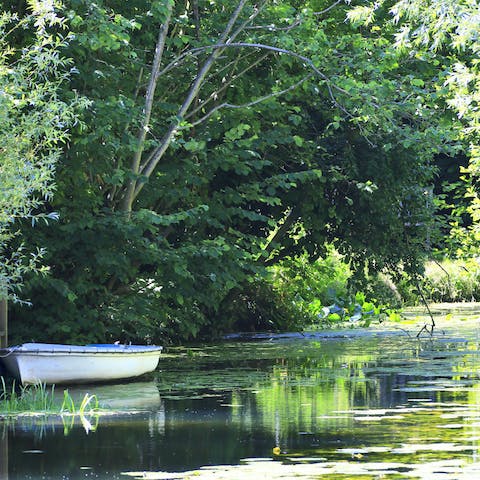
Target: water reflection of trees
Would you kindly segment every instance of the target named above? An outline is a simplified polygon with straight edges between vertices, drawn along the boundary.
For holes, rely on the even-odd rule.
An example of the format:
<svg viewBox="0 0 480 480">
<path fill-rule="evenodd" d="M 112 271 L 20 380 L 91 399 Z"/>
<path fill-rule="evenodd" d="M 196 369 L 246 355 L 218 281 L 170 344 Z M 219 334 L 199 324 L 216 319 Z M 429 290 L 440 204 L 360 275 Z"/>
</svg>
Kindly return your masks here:
<svg viewBox="0 0 480 480">
<path fill-rule="evenodd" d="M 161 406 L 157 412 L 130 413 L 123 415 L 109 415 L 101 417 L 98 430 L 87 434 L 79 420 L 65 433 L 63 422 L 54 419 L 39 421 L 23 421 L 11 424 L 5 432 L 5 438 L 10 440 L 10 477 L 15 478 L 44 478 L 64 478 L 66 473 L 78 472 L 79 466 L 90 467 L 94 470 L 100 468 L 107 472 L 117 472 L 127 469 L 154 469 L 158 467 L 159 449 L 152 438 L 162 438 L 164 427 L 164 412 Z M 25 451 L 38 451 L 38 454 L 30 454 L 27 461 Z M 0 474 L 0 479 L 8 478 Z"/>
<path fill-rule="evenodd" d="M 468 394 L 461 388 L 465 381 L 478 371 L 478 356 L 457 350 L 459 345 L 439 344 L 435 342 L 433 346 L 423 345 L 415 352 L 415 343 L 402 342 L 391 353 L 381 349 L 375 353 L 361 355 L 355 350 L 352 355 L 341 354 L 338 350 L 321 355 L 291 358 L 287 357 L 276 362 L 271 368 L 268 382 L 257 384 L 254 394 L 239 389 L 232 393 L 232 419 L 245 430 L 253 432 L 260 428 L 269 432 L 278 445 L 300 444 L 299 436 L 310 436 L 310 445 L 315 443 L 315 435 L 322 435 L 323 439 L 344 437 L 354 430 L 358 433 L 362 428 L 369 429 L 369 424 L 357 419 L 364 409 L 390 409 L 388 422 L 392 428 L 385 428 L 384 433 L 391 430 L 391 437 L 395 438 L 395 430 L 398 426 L 394 409 L 402 406 L 406 412 L 412 399 L 426 397 L 426 401 L 460 401 L 472 405 L 478 404 L 479 395 L 476 387 Z M 419 438 L 430 430 L 426 423 L 420 421 L 421 427 L 412 426 L 410 433 Z M 442 381 L 458 385 L 447 388 L 442 387 Z M 418 392 L 411 388 L 412 385 L 420 385 Z M 440 382 L 438 388 L 432 388 L 432 383 Z M 425 413 L 426 420 L 431 420 L 430 413 Z M 419 409 L 417 418 L 423 418 Z"/>
<path fill-rule="evenodd" d="M 358 406 L 377 405 L 381 403 L 379 382 L 373 378 L 366 378 L 363 368 L 375 361 L 375 355 L 355 356 L 340 355 L 342 356 L 322 356 L 280 361 L 272 367 L 269 384 L 260 385 L 254 395 L 241 391 L 233 392 L 232 397 L 232 404 L 242 405 L 242 408 L 233 409 L 232 414 L 235 420 L 246 428 L 258 428 L 260 422 L 263 429 L 268 430 L 278 439 L 285 439 L 296 432 L 316 432 L 320 427 L 334 429 L 340 427 L 348 427 L 353 420 L 350 416 L 340 414 Z"/>
</svg>

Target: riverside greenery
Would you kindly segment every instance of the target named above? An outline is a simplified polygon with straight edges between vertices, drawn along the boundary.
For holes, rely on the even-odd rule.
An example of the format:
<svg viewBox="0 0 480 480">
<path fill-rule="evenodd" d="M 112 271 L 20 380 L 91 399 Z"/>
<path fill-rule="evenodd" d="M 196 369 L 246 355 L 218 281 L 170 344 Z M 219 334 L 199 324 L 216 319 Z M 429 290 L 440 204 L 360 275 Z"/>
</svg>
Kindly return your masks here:
<svg viewBox="0 0 480 480">
<path fill-rule="evenodd" d="M 0 418 L 3 416 L 7 417 L 22 414 L 22 415 L 55 414 L 66 414 L 83 416 L 98 412 L 99 408 L 97 396 L 86 393 L 81 401 L 76 403 L 66 389 L 63 393 L 63 400 L 61 403 L 54 397 L 55 385 L 48 387 L 44 384 L 39 384 L 23 386 L 19 386 L 14 382 L 7 384 L 4 378 L 0 377 L 1 382 L 0 401 Z"/>
<path fill-rule="evenodd" d="M 40 261 L 44 252 L 43 245 L 24 245 L 20 232 L 22 221 L 33 225 L 43 219 L 46 223 L 57 218 L 55 211 L 41 209 L 51 200 L 54 190 L 55 168 L 61 152 L 60 147 L 68 138 L 67 128 L 75 122 L 76 110 L 86 104 L 77 97 L 67 101 L 59 96 L 60 85 L 67 82 L 70 62 L 59 53 L 67 45 L 68 35 L 63 18 L 57 15 L 52 3 L 30 1 L 28 12 L 21 16 L 14 11 L 4 10 L 0 12 L 0 223 L 0 299 L 10 297 L 19 301 L 18 292 L 22 284 L 24 274 L 33 271 L 42 272 L 48 267 Z M 28 34 L 20 46 L 18 40 L 28 30 Z M 53 36 L 50 29 L 56 29 L 57 35 Z"/>
<path fill-rule="evenodd" d="M 456 113 L 451 110 L 451 88 L 441 87 L 456 64 L 456 53 L 422 48 L 421 41 L 409 50 L 394 45 L 403 24 L 392 22 L 386 2 L 370 16 L 353 4 L 320 0 L 250 2 L 157 0 L 110 1 L 66 0 L 55 7 L 67 32 L 55 51 L 68 60 L 66 81 L 55 83 L 55 99 L 69 106 L 80 96 L 89 108 L 75 108 L 78 122 L 69 128 L 69 140 L 56 162 L 55 195 L 46 197 L 45 211 L 58 213 L 59 221 L 49 225 L 23 226 L 20 238 L 29 249 L 46 248 L 45 264 L 51 266 L 48 277 L 29 276 L 21 295 L 32 301 L 32 308 L 14 308 L 10 331 L 15 342 L 29 339 L 65 342 L 189 340 L 216 335 L 232 329 L 261 327 L 282 328 L 322 314 L 331 321 L 339 312 L 324 312 L 331 299 L 312 296 L 326 275 L 311 278 L 312 286 L 294 279 L 304 266 L 327 256 L 333 245 L 351 269 L 352 316 L 371 311 L 367 295 L 357 294 L 361 280 L 383 271 L 415 273 L 421 269 L 426 250 L 440 242 L 436 232 L 449 233 L 449 221 L 440 224 L 436 211 L 436 191 L 433 186 L 440 154 L 457 163 L 457 154 L 469 152 Z M 31 43 L 31 32 L 19 29 L 13 38 L 14 53 Z M 28 15 L 28 9 L 6 0 L 4 9 L 15 8 L 20 19 Z M 45 24 L 45 32 L 57 39 L 61 34 L 59 25 Z M 4 248 L 15 247 L 17 239 L 7 239 Z M 341 288 L 334 295 L 345 296 Z"/>
</svg>

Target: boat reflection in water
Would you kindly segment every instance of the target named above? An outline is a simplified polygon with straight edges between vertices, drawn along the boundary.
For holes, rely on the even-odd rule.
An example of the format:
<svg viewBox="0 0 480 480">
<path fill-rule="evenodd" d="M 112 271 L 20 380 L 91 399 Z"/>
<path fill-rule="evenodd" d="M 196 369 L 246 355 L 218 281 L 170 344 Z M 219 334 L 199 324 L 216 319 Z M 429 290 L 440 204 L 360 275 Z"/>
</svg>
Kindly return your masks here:
<svg viewBox="0 0 480 480">
<path fill-rule="evenodd" d="M 77 406 L 86 395 L 95 395 L 98 400 L 99 406 L 102 409 L 108 410 L 115 414 L 125 411 L 131 413 L 135 411 L 142 411 L 159 410 L 161 403 L 160 393 L 154 380 L 149 382 L 130 382 L 121 384 L 99 385 L 101 384 L 81 385 L 76 385 L 68 388 L 68 392 Z M 55 397 L 63 398 L 63 391 L 66 389 L 58 387 L 54 393 Z"/>
<path fill-rule="evenodd" d="M 128 438 L 127 433 L 134 429 L 143 431 L 142 435 L 150 435 L 152 431 L 158 434 L 165 431 L 165 411 L 156 383 L 152 382 L 135 382 L 111 385 L 80 385 L 68 388 L 68 392 L 74 403 L 77 411 L 85 395 L 96 395 L 98 402 L 99 410 L 86 411 L 82 414 L 72 414 L 68 413 L 48 415 L 22 416 L 0 421 L 0 480 L 24 478 L 33 474 L 33 478 L 60 478 L 70 467 L 71 459 L 76 458 L 82 468 L 90 466 L 94 468 L 105 460 L 105 436 L 109 437 L 109 432 L 115 432 L 117 441 L 120 446 L 120 457 L 128 455 L 132 447 L 127 441 L 128 449 L 123 449 L 122 437 Z M 57 387 L 53 392 L 55 405 L 62 405 L 65 388 Z M 77 478 L 86 473 L 82 470 L 67 478 Z M 110 438 L 107 444 L 112 443 Z"/>
</svg>

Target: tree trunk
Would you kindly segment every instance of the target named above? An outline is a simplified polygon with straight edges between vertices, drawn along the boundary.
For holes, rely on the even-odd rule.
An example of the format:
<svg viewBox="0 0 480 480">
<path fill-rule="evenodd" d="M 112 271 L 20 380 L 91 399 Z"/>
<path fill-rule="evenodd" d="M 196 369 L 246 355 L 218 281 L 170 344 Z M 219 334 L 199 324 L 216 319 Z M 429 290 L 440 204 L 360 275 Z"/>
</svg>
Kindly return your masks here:
<svg viewBox="0 0 480 480">
<path fill-rule="evenodd" d="M 142 157 L 151 111 L 153 105 L 155 89 L 159 78 L 159 64 L 168 29 L 166 29 L 164 24 L 157 43 L 156 56 L 158 63 L 153 65 L 150 83 L 146 97 L 143 127 L 139 133 L 139 146 L 132 163 L 132 173 L 134 177 L 140 175 L 148 179 L 169 147 L 185 115 L 197 97 L 202 86 L 215 61 L 223 52 L 225 45 L 228 46 L 230 34 L 232 40 L 239 33 L 232 31 L 245 5 L 248 0 L 240 0 L 225 29 L 216 44 L 222 47 L 215 48 L 202 65 L 194 79 L 186 96 L 176 115 L 176 119 L 172 122 L 158 145 L 142 164 Z M 133 203 L 143 188 L 145 182 L 132 177 L 127 186 L 123 201 L 122 210 L 131 213 Z"/>
<path fill-rule="evenodd" d="M 8 345 L 8 312 L 7 301 L 8 300 L 4 299 L 0 301 L 0 348 L 6 348 Z"/>
<path fill-rule="evenodd" d="M 9 476 L 8 447 L 8 432 L 6 428 L 4 428 L 3 435 L 0 435 L 0 479 L 4 480 L 8 480 Z"/>
<path fill-rule="evenodd" d="M 129 213 L 131 212 L 138 180 L 136 179 L 140 172 L 140 165 L 151 118 L 156 87 L 158 82 L 158 78 L 172 13 L 172 3 L 168 2 L 168 11 L 167 16 L 159 31 L 158 40 L 157 40 L 150 79 L 145 97 L 145 102 L 143 114 L 143 120 L 137 138 L 137 148 L 132 161 L 132 177 L 128 182 L 123 199 L 122 210 Z"/>
</svg>

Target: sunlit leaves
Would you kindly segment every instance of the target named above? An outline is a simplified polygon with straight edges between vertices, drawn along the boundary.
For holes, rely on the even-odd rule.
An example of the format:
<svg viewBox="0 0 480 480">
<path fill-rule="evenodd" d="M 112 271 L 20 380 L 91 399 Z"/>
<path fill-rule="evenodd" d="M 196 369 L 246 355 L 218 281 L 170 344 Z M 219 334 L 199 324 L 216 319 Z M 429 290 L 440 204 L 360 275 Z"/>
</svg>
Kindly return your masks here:
<svg viewBox="0 0 480 480">
<path fill-rule="evenodd" d="M 375 6 L 368 6 L 365 5 L 361 6 L 357 6 L 351 9 L 347 13 L 347 19 L 354 25 L 361 25 L 363 24 L 368 25 L 372 23 L 374 19 L 375 11 Z"/>
<path fill-rule="evenodd" d="M 28 219 L 34 225 L 39 218 L 54 219 L 55 214 L 42 215 L 41 208 L 46 200 L 50 200 L 54 192 L 54 179 L 55 167 L 60 154 L 59 147 L 67 138 L 67 126 L 73 123 L 75 116 L 72 106 L 59 99 L 59 87 L 69 69 L 69 62 L 60 56 L 59 50 L 66 45 L 61 36 L 55 36 L 47 30 L 53 26 L 61 26 L 64 20 L 57 15 L 53 2 L 30 2 L 31 15 L 21 20 L 3 13 L 0 25 L 0 90 L 2 94 L 0 99 L 0 269 L 2 296 L 7 288 L 11 292 L 20 285 L 23 273 L 37 269 L 37 262 L 41 255 L 42 250 L 28 257 L 23 249 L 12 245 L 20 219 Z M 19 52 L 11 45 L 11 34 L 18 26 L 34 25 L 35 33 L 30 44 Z"/>
</svg>

